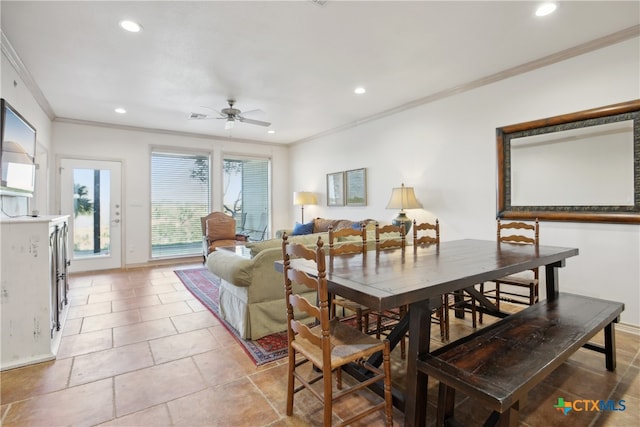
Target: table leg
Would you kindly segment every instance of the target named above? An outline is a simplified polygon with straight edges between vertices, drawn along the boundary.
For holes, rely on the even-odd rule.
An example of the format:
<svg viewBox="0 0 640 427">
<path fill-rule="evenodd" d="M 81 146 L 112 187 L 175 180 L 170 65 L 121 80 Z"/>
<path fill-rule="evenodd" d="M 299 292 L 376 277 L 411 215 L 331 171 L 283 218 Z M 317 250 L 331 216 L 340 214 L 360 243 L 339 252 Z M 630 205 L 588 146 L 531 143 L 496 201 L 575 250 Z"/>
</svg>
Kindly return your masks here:
<svg viewBox="0 0 640 427">
<path fill-rule="evenodd" d="M 407 357 L 407 365 L 405 399 L 405 426 L 424 426 L 426 423 L 427 394 L 428 378 L 424 373 L 418 372 L 416 363 L 421 354 L 429 353 L 431 329 L 431 308 L 429 299 L 411 304 L 409 308 L 409 347 Z"/>
<path fill-rule="evenodd" d="M 565 266 L 565 260 L 564 260 L 551 264 L 545 266 L 546 292 L 546 296 L 547 300 L 551 300 L 555 299 L 559 291 L 558 268 Z"/>
</svg>

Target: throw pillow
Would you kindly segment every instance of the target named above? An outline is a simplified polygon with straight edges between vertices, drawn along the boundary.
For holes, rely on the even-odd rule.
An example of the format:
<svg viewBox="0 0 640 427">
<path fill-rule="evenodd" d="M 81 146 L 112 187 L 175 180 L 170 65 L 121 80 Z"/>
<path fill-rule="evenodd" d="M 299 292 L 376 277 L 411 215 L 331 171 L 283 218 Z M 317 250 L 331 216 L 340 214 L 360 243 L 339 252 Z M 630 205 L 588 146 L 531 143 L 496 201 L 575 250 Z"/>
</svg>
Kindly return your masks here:
<svg viewBox="0 0 640 427">
<path fill-rule="evenodd" d="M 361 230 L 362 226 L 363 225 L 359 222 L 355 222 L 351 225 L 351 229 L 352 228 L 356 230 Z"/>
<path fill-rule="evenodd" d="M 306 224 L 304 224 L 296 223 L 293 230 L 292 235 L 302 235 L 313 234 L 313 229 L 314 223 L 313 221 Z"/>
</svg>

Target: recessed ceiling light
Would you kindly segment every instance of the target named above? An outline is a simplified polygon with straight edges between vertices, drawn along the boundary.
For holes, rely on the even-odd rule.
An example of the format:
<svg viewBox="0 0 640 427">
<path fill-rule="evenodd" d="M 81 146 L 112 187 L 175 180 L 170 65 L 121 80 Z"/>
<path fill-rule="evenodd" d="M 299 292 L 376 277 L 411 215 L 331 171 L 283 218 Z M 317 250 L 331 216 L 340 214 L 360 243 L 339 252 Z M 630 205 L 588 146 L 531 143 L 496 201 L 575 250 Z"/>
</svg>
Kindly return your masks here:
<svg viewBox="0 0 640 427">
<path fill-rule="evenodd" d="M 556 10 L 557 6 L 555 3 L 543 3 L 536 11 L 536 16 L 542 17 L 548 15 L 552 13 Z"/>
<path fill-rule="evenodd" d="M 366 89 L 363 87 L 357 87 L 354 91 L 354 93 L 359 95 L 362 94 L 366 93 Z"/>
<path fill-rule="evenodd" d="M 122 28 L 127 31 L 136 33 L 141 31 L 143 27 L 139 24 L 133 21 L 128 20 L 124 20 L 119 23 Z"/>
<path fill-rule="evenodd" d="M 271 134 L 275 134 L 275 130 L 268 130 L 267 133 Z"/>
<path fill-rule="evenodd" d="M 122 108 L 116 108 L 114 111 L 119 114 L 124 114 L 126 113 L 126 109 Z"/>
</svg>

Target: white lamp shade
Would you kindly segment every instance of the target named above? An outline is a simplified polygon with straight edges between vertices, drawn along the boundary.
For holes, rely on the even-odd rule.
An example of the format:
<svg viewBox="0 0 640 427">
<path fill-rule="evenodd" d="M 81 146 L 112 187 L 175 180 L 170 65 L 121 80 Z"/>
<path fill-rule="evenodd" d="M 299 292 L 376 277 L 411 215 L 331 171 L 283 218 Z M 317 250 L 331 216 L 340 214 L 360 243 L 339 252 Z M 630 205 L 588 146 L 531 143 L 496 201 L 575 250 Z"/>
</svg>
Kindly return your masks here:
<svg viewBox="0 0 640 427">
<path fill-rule="evenodd" d="M 423 208 L 423 206 L 417 199 L 415 195 L 413 187 L 405 187 L 403 183 L 402 186 L 397 188 L 393 188 L 391 197 L 386 208 L 389 209 L 414 209 Z"/>
<path fill-rule="evenodd" d="M 293 192 L 294 205 L 317 205 L 317 198 L 315 193 L 311 192 Z"/>
</svg>

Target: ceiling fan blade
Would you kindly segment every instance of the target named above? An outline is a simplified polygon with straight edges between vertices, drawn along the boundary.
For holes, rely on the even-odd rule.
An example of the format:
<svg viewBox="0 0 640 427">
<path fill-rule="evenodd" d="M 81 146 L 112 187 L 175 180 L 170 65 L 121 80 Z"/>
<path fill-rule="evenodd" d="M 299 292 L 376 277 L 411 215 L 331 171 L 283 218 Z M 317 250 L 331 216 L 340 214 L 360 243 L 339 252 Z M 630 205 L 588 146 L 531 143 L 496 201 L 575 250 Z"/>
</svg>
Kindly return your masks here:
<svg viewBox="0 0 640 427">
<path fill-rule="evenodd" d="M 263 110 L 259 109 L 253 109 L 255 110 L 244 111 L 242 112 L 242 116 L 247 117 L 261 117 L 265 115 L 265 113 Z"/>
<path fill-rule="evenodd" d="M 205 106 L 201 106 L 201 108 L 205 108 L 212 111 L 221 116 L 225 116 L 225 114 L 224 114 L 218 110 L 215 109 L 211 107 Z"/>
<path fill-rule="evenodd" d="M 272 124 L 269 122 L 262 121 L 251 119 L 246 118 L 242 116 L 237 116 L 237 119 L 241 122 L 256 125 L 268 127 Z"/>
<path fill-rule="evenodd" d="M 213 117 L 215 116 L 200 113 L 192 112 L 191 112 L 188 118 L 190 120 L 194 120 L 213 119 L 217 117 Z"/>
</svg>

